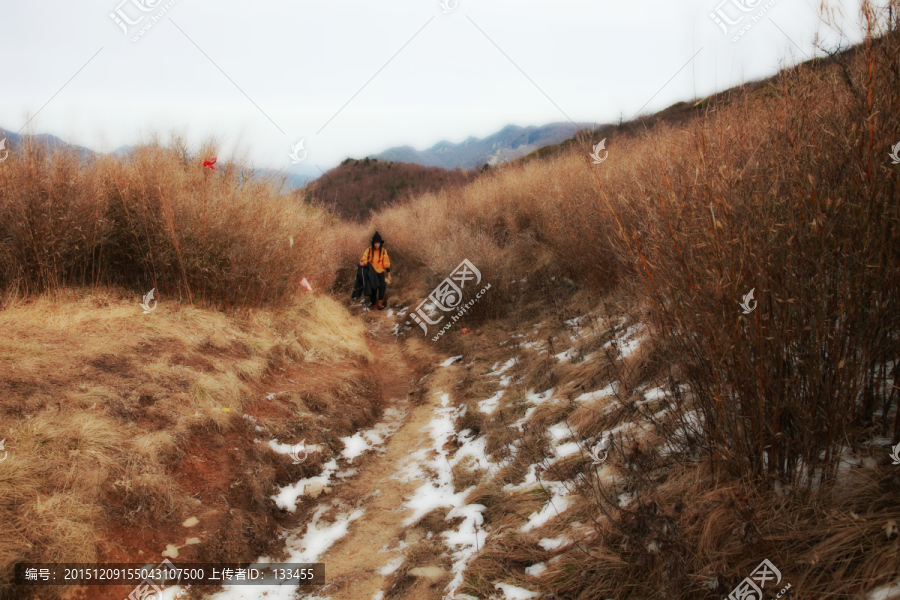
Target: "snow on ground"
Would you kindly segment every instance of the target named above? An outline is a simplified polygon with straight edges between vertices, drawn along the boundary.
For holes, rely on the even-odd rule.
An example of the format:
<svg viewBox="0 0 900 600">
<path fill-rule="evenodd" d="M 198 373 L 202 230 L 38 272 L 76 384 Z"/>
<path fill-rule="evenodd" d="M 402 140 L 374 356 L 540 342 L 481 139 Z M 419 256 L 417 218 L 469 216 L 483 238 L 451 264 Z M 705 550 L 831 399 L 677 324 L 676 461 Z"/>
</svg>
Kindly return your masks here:
<svg viewBox="0 0 900 600">
<path fill-rule="evenodd" d="M 380 568 L 378 572 L 383 576 L 387 576 L 391 574 L 397 570 L 404 563 L 405 557 L 402 553 L 389 561 L 384 566 Z"/>
<path fill-rule="evenodd" d="M 497 583 L 493 586 L 501 591 L 507 600 L 529 600 L 538 597 L 540 594 L 536 592 L 532 592 L 523 588 L 503 583 Z"/>
<path fill-rule="evenodd" d="M 341 438 L 345 446 L 342 455 L 349 463 L 369 449 L 377 449 L 383 452 L 383 445 L 401 426 L 406 413 L 392 406 L 384 411 L 385 420 L 378 423 L 371 429 L 364 431 L 359 431 L 353 435 Z"/>
<path fill-rule="evenodd" d="M 311 522 L 307 525 L 305 533 L 293 532 L 285 536 L 285 545 L 288 555 L 287 559 L 276 561 L 280 563 L 316 563 L 327 549 L 347 533 L 350 523 L 362 517 L 366 511 L 360 509 L 340 515 L 333 523 L 321 523 L 321 515 L 331 509 L 334 504 L 325 504 L 317 507 Z M 315 600 L 320 597 L 301 591 L 299 585 L 284 584 L 282 585 L 225 585 L 223 591 L 208 596 L 206 600 L 256 600 L 264 596 L 267 600 L 295 600 L 299 597 L 305 600 Z M 259 567 L 274 562 L 268 557 L 262 557 L 252 566 Z M 170 600 L 176 596 L 178 585 L 164 591 L 172 594 L 171 598 L 164 596 L 164 600 Z"/>
<path fill-rule="evenodd" d="M 552 440 L 550 441 L 559 441 L 571 437 L 572 433 L 570 428 L 564 420 L 547 428 L 547 433 L 551 436 Z"/>
<path fill-rule="evenodd" d="M 442 367 L 447 367 L 451 365 L 458 360 L 462 359 L 463 358 L 462 354 L 457 356 L 451 357 L 442 362 L 439 366 Z"/>
<path fill-rule="evenodd" d="M 645 338 L 646 327 L 643 324 L 639 323 L 628 328 L 624 331 L 620 333 L 612 340 L 603 345 L 604 350 L 614 345 L 621 354 L 620 358 L 627 358 L 638 348 Z"/>
<path fill-rule="evenodd" d="M 322 449 L 320 445 L 312 444 L 305 444 L 305 439 L 301 443 L 295 445 L 279 443 L 277 439 L 272 439 L 267 442 L 271 449 L 278 454 L 293 454 L 295 446 L 301 452 L 308 452 L 306 453 L 318 452 Z M 256 439 L 253 441 L 261 443 L 263 440 Z"/>
<path fill-rule="evenodd" d="M 279 562 L 294 563 L 314 563 L 336 541 L 347 534 L 350 523 L 362 517 L 366 511 L 360 509 L 341 514 L 331 523 L 322 522 L 322 515 L 338 505 L 336 500 L 329 503 L 319 503 L 304 533 L 299 530 L 282 534 L 289 557 Z M 369 449 L 379 449 L 401 426 L 406 413 L 393 407 L 384 412 L 385 419 L 370 429 L 341 439 L 345 443 L 342 457 L 349 462 Z M 328 600 L 300 591 L 298 585 L 285 584 L 280 586 L 270 585 L 259 586 L 225 585 L 223 591 L 208 597 L 208 600 L 249 600 L 264 597 L 268 600 L 296 600 L 298 596 L 306 600 Z M 338 471 L 338 460 L 333 458 L 322 465 L 323 469 L 319 475 L 302 479 L 278 489 L 273 499 L 278 507 L 294 512 L 302 498 L 306 486 L 312 484 L 329 485 L 332 476 L 346 477 L 355 473 L 356 469 L 351 468 Z M 283 454 L 291 454 L 295 446 L 281 443 L 276 439 L 268 442 L 273 451 Z M 161 600 L 173 600 L 181 590 L 179 585 L 165 590 Z M 261 557 L 256 563 L 263 565 L 273 562 L 269 557 Z M 308 451 L 321 450 L 320 446 L 311 445 L 304 447 Z"/>
<path fill-rule="evenodd" d="M 612 383 L 604 388 L 596 391 L 584 393 L 574 399 L 575 402 L 588 402 L 600 399 L 606 397 L 615 397 L 617 391 L 617 387 L 615 383 Z"/>
<path fill-rule="evenodd" d="M 498 363 L 495 364 L 491 371 L 485 374 L 485 376 L 491 376 L 502 375 L 506 371 L 516 364 L 517 360 L 515 357 L 513 357 L 503 364 L 500 369 L 496 369 Z"/>
<path fill-rule="evenodd" d="M 553 551 L 572 543 L 565 535 L 554 538 L 541 538 L 538 543 L 545 551 Z"/>
<path fill-rule="evenodd" d="M 560 361 L 570 360 L 575 357 L 577 353 L 574 348 L 569 348 L 563 352 L 553 355 Z"/>
<path fill-rule="evenodd" d="M 870 591 L 864 600 L 895 600 L 900 598 L 900 580 L 884 585 Z"/>
<path fill-rule="evenodd" d="M 440 393 L 441 405 L 435 409 L 433 418 L 423 430 L 428 432 L 433 443 L 431 448 L 423 448 L 413 453 L 395 477 L 405 481 L 424 479 L 425 483 L 415 490 L 404 505 L 413 512 L 404 522 L 404 526 L 412 525 L 426 514 L 439 507 L 450 508 L 446 519 L 463 518 L 457 529 L 442 532 L 454 560 L 452 568 L 454 578 L 449 585 L 449 590 L 455 590 L 463 581 L 463 571 L 469 559 L 480 548 L 484 546 L 487 534 L 482 528 L 485 506 L 476 504 L 470 505 L 464 504 L 471 487 L 458 493 L 454 491 L 452 468 L 470 457 L 485 457 L 485 438 L 475 440 L 455 432 L 455 420 L 462 412 L 450 405 L 449 393 Z M 462 445 L 451 458 L 444 447 L 454 435 Z M 425 473 L 437 473 L 431 478 Z"/>
<path fill-rule="evenodd" d="M 405 505 L 414 512 L 404 522 L 405 527 L 411 525 L 433 509 L 440 507 L 452 507 L 461 506 L 468 489 L 458 494 L 454 492 L 452 466 L 460 459 L 459 452 L 451 461 L 444 446 L 455 434 L 455 415 L 459 414 L 458 410 L 449 405 L 449 394 L 441 392 L 441 407 L 435 409 L 433 418 L 423 430 L 428 432 L 433 442 L 432 448 L 420 449 L 411 454 L 405 465 L 400 469 L 395 477 L 404 481 L 423 479 L 430 480 L 415 491 Z M 429 471 L 437 473 L 436 477 L 430 478 L 425 474 Z"/>
<path fill-rule="evenodd" d="M 489 398 L 478 403 L 479 409 L 482 412 L 488 414 L 492 413 L 499 405 L 500 400 L 504 394 L 504 390 L 500 390 L 493 395 Z"/>
<path fill-rule="evenodd" d="M 305 486 L 312 484 L 320 484 L 323 486 L 328 486 L 332 476 L 337 469 L 337 459 L 332 459 L 323 465 L 323 470 L 320 475 L 302 479 L 282 487 L 279 487 L 273 499 L 278 507 L 293 512 L 296 510 L 298 502 L 303 495 Z"/>
<path fill-rule="evenodd" d="M 569 492 L 564 483 L 551 481 L 543 481 L 543 487 L 552 492 L 552 496 L 549 502 L 539 511 L 531 514 L 527 523 L 523 524 L 520 529 L 524 533 L 540 527 L 545 524 L 553 518 L 562 514 L 570 505 Z"/>
</svg>

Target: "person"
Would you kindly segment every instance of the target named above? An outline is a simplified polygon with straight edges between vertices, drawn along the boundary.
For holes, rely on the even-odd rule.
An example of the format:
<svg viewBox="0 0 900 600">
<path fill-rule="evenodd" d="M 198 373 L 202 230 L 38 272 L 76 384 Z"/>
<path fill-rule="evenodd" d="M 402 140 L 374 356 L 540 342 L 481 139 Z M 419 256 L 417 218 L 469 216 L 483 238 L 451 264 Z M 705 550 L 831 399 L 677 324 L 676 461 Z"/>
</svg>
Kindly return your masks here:
<svg viewBox="0 0 900 600">
<path fill-rule="evenodd" d="M 365 250 L 359 263 L 359 266 L 364 267 L 367 265 L 371 265 L 375 272 L 379 284 L 370 297 L 371 303 L 377 310 L 383 310 L 386 308 L 384 299 L 386 291 L 386 284 L 391 282 L 390 269 L 390 259 L 384 246 L 385 242 L 377 230 L 371 240 L 371 245 Z"/>
</svg>

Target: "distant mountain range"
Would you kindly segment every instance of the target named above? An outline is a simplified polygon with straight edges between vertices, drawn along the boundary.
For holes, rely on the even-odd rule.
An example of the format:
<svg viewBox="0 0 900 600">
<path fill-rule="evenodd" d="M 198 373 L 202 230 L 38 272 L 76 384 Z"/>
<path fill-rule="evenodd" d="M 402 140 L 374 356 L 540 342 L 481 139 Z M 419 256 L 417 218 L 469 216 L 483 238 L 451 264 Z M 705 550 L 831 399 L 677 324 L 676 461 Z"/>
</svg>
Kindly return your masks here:
<svg viewBox="0 0 900 600">
<path fill-rule="evenodd" d="M 49 149 L 60 148 L 71 148 L 77 151 L 79 155 L 83 157 L 92 155 L 95 153 L 88 148 L 67 143 L 55 136 L 48 134 L 25 135 L 16 133 L 0 128 L 0 140 L 7 139 L 6 148 L 11 151 L 17 146 L 22 145 L 28 138 L 33 139 L 36 143 L 46 145 Z"/>
<path fill-rule="evenodd" d="M 369 157 L 385 163 L 406 163 L 428 167 L 437 167 L 449 171 L 456 169 L 478 170 L 487 165 L 494 166 L 526 156 L 548 146 L 553 146 L 573 137 L 578 130 L 596 128 L 595 124 L 585 123 L 575 124 L 563 122 L 539 126 L 524 127 L 509 125 L 496 133 L 484 138 L 471 137 L 458 144 L 442 141 L 427 149 L 420 151 L 410 146 L 395 147 Z M 285 186 L 289 189 L 300 188 L 318 179 L 323 174 L 316 166 L 305 164 L 291 165 L 281 169 L 257 169 L 257 176 L 265 178 L 272 177 L 286 177 Z M 47 134 L 31 136 L 36 142 L 46 144 L 49 148 L 62 147 L 74 148 L 83 158 L 98 154 L 88 148 L 67 143 L 55 136 Z M 7 148 L 14 148 L 22 143 L 27 137 L 0 128 L 0 140 L 7 138 Z M 115 156 L 125 156 L 133 150 L 133 146 L 123 145 L 109 153 Z M 362 207 L 354 207 L 353 213 L 368 212 Z M 409 167 L 398 166 L 397 172 L 406 171 L 410 174 Z M 429 179 L 440 176 L 430 172 L 425 178 Z M 341 181 L 345 178 L 342 172 L 335 180 Z M 382 204 L 381 199 L 376 197 L 376 205 Z M 431 188 L 430 184 L 423 187 Z"/>
<path fill-rule="evenodd" d="M 543 147 L 557 144 L 574 136 L 578 130 L 595 128 L 599 125 L 588 123 L 574 124 L 565 122 L 538 126 L 523 127 L 512 125 L 507 126 L 498 132 L 482 139 L 472 136 L 458 144 L 442 141 L 427 149 L 420 151 L 410 146 L 395 147 L 369 157 L 385 161 L 413 163 L 425 166 L 435 166 L 450 170 L 460 168 L 469 170 L 481 168 L 486 164 L 493 166 L 525 156 Z"/>
</svg>

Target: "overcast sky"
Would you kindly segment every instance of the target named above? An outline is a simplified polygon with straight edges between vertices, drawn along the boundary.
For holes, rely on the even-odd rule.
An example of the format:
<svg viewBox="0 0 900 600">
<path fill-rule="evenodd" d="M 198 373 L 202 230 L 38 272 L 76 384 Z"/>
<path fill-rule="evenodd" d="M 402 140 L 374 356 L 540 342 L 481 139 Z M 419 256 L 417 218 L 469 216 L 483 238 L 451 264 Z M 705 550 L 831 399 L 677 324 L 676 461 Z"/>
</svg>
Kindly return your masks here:
<svg viewBox="0 0 900 600">
<path fill-rule="evenodd" d="M 289 164 L 290 147 L 303 138 L 308 155 L 304 164 L 330 168 L 347 156 L 360 157 L 405 143 L 421 150 L 445 139 L 457 143 L 472 135 L 483 138 L 508 124 L 537 125 L 560 121 L 611 122 L 656 110 L 775 73 L 780 67 L 823 54 L 812 46 L 816 32 L 833 44 L 836 34 L 819 19 L 819 0 L 448 0 L 446 14 L 439 0 L 252 0 L 0 0 L 0 127 L 17 132 L 33 117 L 24 132 L 55 134 L 66 141 L 104 151 L 175 131 L 195 144 L 212 135 L 221 142 L 220 158 L 241 153 L 255 166 L 279 168 Z M 856 27 L 858 0 L 831 3 L 848 15 L 852 43 L 861 40 Z M 719 10 L 719 16 L 738 23 L 722 29 L 709 14 Z M 736 42 L 731 39 L 761 11 L 765 12 Z M 165 12 L 137 41 L 131 41 L 158 13 Z M 111 16 L 117 15 L 139 23 L 120 26 Z M 742 13 L 740 2 L 753 9 Z"/>
</svg>

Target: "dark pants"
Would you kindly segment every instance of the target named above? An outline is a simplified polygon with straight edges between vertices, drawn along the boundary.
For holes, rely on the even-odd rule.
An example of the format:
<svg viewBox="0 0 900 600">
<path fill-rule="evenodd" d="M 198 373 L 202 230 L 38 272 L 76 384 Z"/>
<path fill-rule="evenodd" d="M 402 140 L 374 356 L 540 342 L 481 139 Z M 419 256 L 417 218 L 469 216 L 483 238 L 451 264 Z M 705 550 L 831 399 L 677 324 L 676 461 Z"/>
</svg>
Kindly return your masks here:
<svg viewBox="0 0 900 600">
<path fill-rule="evenodd" d="M 380 273 L 375 273 L 378 280 L 378 286 L 375 293 L 370 296 L 370 298 L 373 305 L 379 300 L 383 300 L 385 296 L 386 290 L 386 272 Z"/>
</svg>

